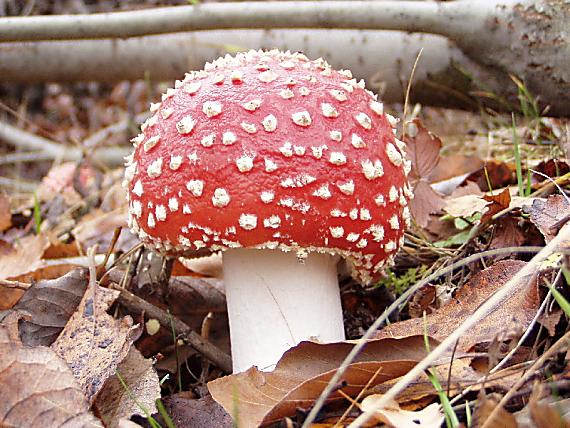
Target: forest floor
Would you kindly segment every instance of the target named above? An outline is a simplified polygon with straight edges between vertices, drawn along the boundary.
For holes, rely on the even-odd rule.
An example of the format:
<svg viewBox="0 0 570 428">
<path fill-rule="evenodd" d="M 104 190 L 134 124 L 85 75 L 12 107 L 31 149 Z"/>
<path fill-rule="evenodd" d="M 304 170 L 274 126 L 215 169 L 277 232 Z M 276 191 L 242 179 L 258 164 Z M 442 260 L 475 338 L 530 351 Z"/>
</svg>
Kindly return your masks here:
<svg viewBox="0 0 570 428">
<path fill-rule="evenodd" d="M 93 149 L 126 147 L 145 117 L 149 106 L 171 84 L 136 81 L 108 85 L 99 83 L 16 85 L 0 85 L 0 119 L 25 133 L 20 138 L 44 137 L 63 150 L 80 150 L 81 161 L 50 160 L 42 150 L 28 151 L 13 141 L 0 141 L 0 426 L 58 426 L 71 421 L 77 426 L 247 427 L 258 426 L 300 427 L 355 342 L 326 344 L 302 343 L 286 354 L 273 373 L 250 371 L 230 375 L 228 327 L 220 257 L 169 262 L 142 247 L 126 226 L 127 211 L 122 169 L 91 159 Z M 312 427 L 348 426 L 496 293 L 509 286 L 508 294 L 445 354 L 380 410 L 374 411 L 368 426 L 570 427 L 570 388 L 568 347 L 570 307 L 569 242 L 570 120 L 549 118 L 537 109 L 535 98 L 520 84 L 520 107 L 515 113 L 500 113 L 485 108 L 472 112 L 411 105 L 399 127 L 414 126 L 418 132 L 404 138 L 413 164 L 411 183 L 416 194 L 411 206 L 414 221 L 393 265 L 379 282 L 364 288 L 348 276 L 341 276 L 341 293 L 347 338 L 358 339 L 396 302 L 396 309 L 388 314 L 387 325 L 374 331 L 359 358 L 349 363 L 342 382 L 337 383 Z M 389 105 L 386 111 L 403 118 L 403 105 Z"/>
</svg>

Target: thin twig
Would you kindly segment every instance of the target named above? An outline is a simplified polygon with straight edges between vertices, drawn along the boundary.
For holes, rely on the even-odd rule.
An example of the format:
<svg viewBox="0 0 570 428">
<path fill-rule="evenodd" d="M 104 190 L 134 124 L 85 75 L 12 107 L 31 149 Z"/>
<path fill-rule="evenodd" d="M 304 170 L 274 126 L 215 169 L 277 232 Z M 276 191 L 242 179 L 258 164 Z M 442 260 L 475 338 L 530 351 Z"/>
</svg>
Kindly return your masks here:
<svg viewBox="0 0 570 428">
<path fill-rule="evenodd" d="M 219 367 L 226 372 L 231 373 L 232 369 L 232 364 L 230 356 L 208 341 L 203 338 L 185 323 L 179 319 L 170 315 L 163 310 L 155 306 L 124 289 L 120 289 L 120 294 L 117 300 L 122 305 L 129 310 L 138 313 L 144 312 L 147 317 L 157 319 L 162 326 L 168 329 L 174 328 L 176 332 L 187 340 L 190 346 L 214 363 Z"/>
</svg>

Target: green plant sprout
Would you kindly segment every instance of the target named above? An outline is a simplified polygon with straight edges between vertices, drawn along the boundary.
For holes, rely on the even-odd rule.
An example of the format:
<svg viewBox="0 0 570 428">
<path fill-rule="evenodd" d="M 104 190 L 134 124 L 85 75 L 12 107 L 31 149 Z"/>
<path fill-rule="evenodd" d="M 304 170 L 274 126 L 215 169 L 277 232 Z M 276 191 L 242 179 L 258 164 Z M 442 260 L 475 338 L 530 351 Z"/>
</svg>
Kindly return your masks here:
<svg viewBox="0 0 570 428">
<path fill-rule="evenodd" d="M 427 265 L 420 265 L 422 266 L 407 269 L 404 273 L 397 275 L 390 269 L 386 269 L 385 274 L 387 275 L 378 282 L 377 286 L 383 286 L 394 291 L 398 295 L 404 293 L 407 289 L 418 281 L 418 279 L 424 276 L 428 269 Z"/>
<path fill-rule="evenodd" d="M 41 209 L 39 201 L 39 199 L 36 192 L 34 192 L 34 202 L 33 211 L 35 230 L 37 235 L 40 233 L 41 229 L 42 221 L 43 223 L 41 216 Z"/>
</svg>

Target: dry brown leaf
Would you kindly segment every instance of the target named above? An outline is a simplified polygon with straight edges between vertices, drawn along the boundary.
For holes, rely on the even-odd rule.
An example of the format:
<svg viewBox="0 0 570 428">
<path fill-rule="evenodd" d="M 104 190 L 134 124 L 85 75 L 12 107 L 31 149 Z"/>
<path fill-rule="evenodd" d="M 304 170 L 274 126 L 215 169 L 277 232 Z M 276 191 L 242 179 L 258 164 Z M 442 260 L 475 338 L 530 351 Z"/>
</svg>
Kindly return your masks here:
<svg viewBox="0 0 570 428">
<path fill-rule="evenodd" d="M 10 201 L 7 195 L 0 191 L 0 232 L 7 230 L 11 225 L 11 212 Z"/>
<path fill-rule="evenodd" d="M 55 280 L 43 280 L 32 284 L 14 308 L 23 310 L 31 315 L 31 319 L 20 322 L 20 333 L 23 343 L 28 346 L 35 346 L 39 345 L 50 346 L 61 332 L 71 316 L 76 310 L 86 289 L 87 283 L 87 269 L 78 268 Z"/>
<path fill-rule="evenodd" d="M 8 286 L 4 284 L 0 284 L 0 311 L 8 310 L 14 307 L 25 293 L 25 290 L 17 287 Z"/>
<path fill-rule="evenodd" d="M 89 405 L 80 387 L 65 362 L 50 348 L 41 346 L 32 348 L 23 345 L 17 339 L 17 314 L 13 313 L 0 327 L 0 427 L 40 427 L 102 427 L 101 423 L 89 412 Z"/>
<path fill-rule="evenodd" d="M 422 180 L 416 183 L 414 189 L 414 198 L 410 201 L 409 206 L 412 215 L 416 223 L 421 227 L 426 227 L 428 223 L 430 214 L 438 211 L 445 206 L 445 202 L 442 196 L 431 187 L 428 182 Z"/>
<path fill-rule="evenodd" d="M 564 196 L 560 195 L 551 195 L 546 200 L 542 199 L 535 199 L 530 206 L 525 206 L 524 211 L 530 214 L 530 220 L 539 230 L 543 235 L 547 243 L 551 241 L 557 234 L 559 229 L 570 217 L 570 206 Z"/>
<path fill-rule="evenodd" d="M 416 318 L 391 324 L 378 332 L 376 338 L 382 338 L 394 337 L 399 338 L 423 334 L 425 327 L 429 336 L 441 341 L 445 338 L 495 292 L 519 271 L 526 263 L 522 261 L 508 260 L 498 262 L 473 276 L 447 305 L 427 316 L 425 322 L 423 318 Z M 458 350 L 469 351 L 477 344 L 490 342 L 498 337 L 502 340 L 516 336 L 530 324 L 540 304 L 536 280 L 533 279 L 530 284 L 521 284 L 515 293 L 507 299 L 494 311 L 490 314 L 459 341 Z"/>
<path fill-rule="evenodd" d="M 438 164 L 440 160 L 440 152 L 442 143 L 440 139 L 425 128 L 420 119 L 415 119 L 405 124 L 409 132 L 403 137 L 406 144 L 406 150 L 408 159 L 412 162 L 412 169 L 409 177 L 411 181 L 423 179 L 427 180 L 432 172 Z M 410 133 L 410 128 L 415 128 L 416 132 Z"/>
<path fill-rule="evenodd" d="M 531 399 L 529 406 L 532 419 L 537 428 L 570 428 L 569 410 L 570 404 L 570 400 L 564 400 L 564 402 L 553 402 L 553 400 L 546 400 L 534 401 Z M 561 414 L 561 410 L 565 411 L 565 415 Z"/>
<path fill-rule="evenodd" d="M 209 395 L 199 399 L 186 398 L 182 392 L 181 394 L 174 394 L 166 397 L 162 400 L 169 416 L 177 427 L 192 428 L 203 428 L 207 427 L 224 428 L 231 428 L 235 426 L 229 414 Z M 163 426 L 165 426 L 161 414 L 157 414 L 152 416 Z"/>
<path fill-rule="evenodd" d="M 467 180 L 476 182 L 481 190 L 486 191 L 505 187 L 516 183 L 514 165 L 511 167 L 503 162 L 491 160 L 487 160 L 484 166 L 477 171 L 471 174 L 467 179 Z M 489 189 L 489 181 L 491 184 L 492 189 Z"/>
<path fill-rule="evenodd" d="M 553 309 L 544 313 L 538 318 L 538 322 L 544 327 L 545 327 L 548 332 L 550 336 L 554 336 L 556 333 L 556 328 L 562 317 L 563 313 L 562 308 L 553 308 Z"/>
<path fill-rule="evenodd" d="M 493 236 L 488 249 L 495 249 L 521 246 L 526 240 L 526 236 L 521 227 L 519 227 L 517 219 L 510 217 L 503 217 L 497 220 Z"/>
<path fill-rule="evenodd" d="M 401 409 L 397 402 L 392 400 L 386 407 L 376 410 L 373 415 L 373 418 L 380 422 L 385 424 L 389 427 L 400 428 L 439 428 L 442 424 L 444 420 L 444 416 L 440 410 L 438 403 L 434 403 L 426 407 L 420 411 L 410 411 Z M 371 395 L 363 399 L 360 407 L 363 412 L 375 409 L 375 405 L 382 397 L 382 395 Z"/>
<path fill-rule="evenodd" d="M 8 253 L 0 253 L 0 279 L 4 279 L 15 278 L 23 274 L 36 270 L 41 264 L 41 258 L 44 251 L 49 245 L 49 241 L 47 237 L 43 235 L 31 235 L 20 239 Z"/>
<path fill-rule="evenodd" d="M 451 364 L 447 363 L 431 368 L 431 370 L 439 380 L 443 389 L 447 391 L 449 396 L 451 397 L 464 390 L 467 386 L 471 386 L 477 383 L 482 376 L 470 367 L 471 358 L 464 359 L 455 354 L 455 358 Z M 424 407 L 426 400 L 431 400 L 436 393 L 433 384 L 427 375 L 424 373 L 397 395 L 397 401 L 400 407 L 409 410 L 413 410 Z M 371 393 L 384 394 L 401 378 L 395 378 L 369 389 Z M 449 385 L 447 381 L 448 375 L 450 380 Z"/>
<path fill-rule="evenodd" d="M 116 228 L 120 227 L 127 229 L 127 206 L 123 205 L 122 207 L 110 212 L 104 212 L 99 209 L 92 210 L 89 214 L 85 215 L 72 231 L 72 233 L 76 240 L 85 248 L 91 247 L 97 245 L 100 252 L 106 251 Z M 127 250 L 137 243 L 133 234 L 127 233 L 121 233 L 119 239 L 115 245 L 115 250 Z"/>
<path fill-rule="evenodd" d="M 442 196 L 433 189 L 429 183 L 429 176 L 437 165 L 439 161 L 440 157 L 439 153 L 442 146 L 441 140 L 432 134 L 424 127 L 419 119 L 415 119 L 406 125 L 409 130 L 411 126 L 416 132 L 412 133 L 413 137 L 408 134 L 404 138 L 406 145 L 407 157 L 412 161 L 412 168 L 409 177 L 410 183 L 413 189 L 414 197 L 409 204 L 411 212 L 417 224 L 421 227 L 427 226 L 430 214 L 442 208 L 444 204 Z"/>
<path fill-rule="evenodd" d="M 541 161 L 533 170 L 541 173 L 551 178 L 554 178 L 562 176 L 570 172 L 570 167 L 566 161 L 558 159 L 550 159 L 545 161 Z M 540 182 L 544 181 L 545 177 L 533 173 L 533 181 L 537 181 Z"/>
<path fill-rule="evenodd" d="M 468 181 L 463 185 L 458 187 L 451 193 L 450 198 L 456 198 L 462 196 L 471 195 L 482 196 L 483 193 L 477 184 L 473 182 Z"/>
<path fill-rule="evenodd" d="M 469 217 L 478 212 L 483 212 L 487 202 L 478 195 L 472 194 L 446 199 L 445 204 L 444 211 L 450 215 L 457 218 L 462 217 Z"/>
<path fill-rule="evenodd" d="M 265 425 L 281 420 L 284 416 L 293 416 L 297 408 L 309 408 L 320 394 L 354 345 L 348 342 L 327 344 L 320 344 L 309 342 L 303 342 L 285 353 L 273 372 L 262 372 L 253 367 L 245 372 L 218 379 L 207 384 L 213 398 L 225 408 L 228 413 L 234 414 L 236 409 L 240 417 L 239 426 L 244 428 Z M 424 358 L 426 353 L 423 335 L 402 339 L 387 339 L 371 341 L 357 357 L 344 374 L 342 380 L 342 392 L 354 398 L 369 382 L 376 375 L 368 387 L 372 387 L 405 374 L 419 361 Z M 337 392 L 333 392 L 329 398 L 329 402 L 341 402 L 345 399 Z"/>
<path fill-rule="evenodd" d="M 497 194 L 484 195 L 483 199 L 489 203 L 486 206 L 487 209 L 484 213 L 480 221 L 484 223 L 490 220 L 492 216 L 505 209 L 508 208 L 511 202 L 511 197 L 509 189 L 506 188 Z"/>
<path fill-rule="evenodd" d="M 124 388 L 116 375 L 106 381 L 93 404 L 97 414 L 104 422 L 106 427 L 116 428 L 121 418 L 127 418 L 134 414 L 145 416 L 141 406 L 145 407 L 150 413 L 156 413 L 155 400 L 160 398 L 160 386 L 158 376 L 151 360 L 145 359 L 136 348 L 131 347 L 127 356 L 117 367 L 117 371 L 130 390 L 130 395 Z M 132 396 L 136 397 L 137 402 L 133 402 Z"/>
<path fill-rule="evenodd" d="M 480 169 L 485 164 L 477 155 L 451 154 L 452 155 L 441 156 L 440 161 L 431 173 L 430 178 L 430 182 L 439 182 L 463 175 L 472 173 Z"/>
<path fill-rule="evenodd" d="M 105 312 L 117 297 L 120 292 L 96 286 L 89 285 L 77 310 L 72 316 L 57 340 L 51 345 L 52 349 L 67 362 L 89 401 L 91 403 L 107 379 L 114 374 L 118 365 L 126 356 L 132 343 L 132 319 L 128 316 L 121 319 L 115 319 Z"/>
<path fill-rule="evenodd" d="M 501 397 L 497 394 L 492 394 L 485 396 L 484 393 L 480 393 L 476 405 L 473 415 L 473 428 L 480 428 L 487 420 L 499 402 Z M 501 408 L 487 425 L 488 428 L 518 428 L 518 424 L 514 415 L 508 412 L 503 408 Z"/>
</svg>

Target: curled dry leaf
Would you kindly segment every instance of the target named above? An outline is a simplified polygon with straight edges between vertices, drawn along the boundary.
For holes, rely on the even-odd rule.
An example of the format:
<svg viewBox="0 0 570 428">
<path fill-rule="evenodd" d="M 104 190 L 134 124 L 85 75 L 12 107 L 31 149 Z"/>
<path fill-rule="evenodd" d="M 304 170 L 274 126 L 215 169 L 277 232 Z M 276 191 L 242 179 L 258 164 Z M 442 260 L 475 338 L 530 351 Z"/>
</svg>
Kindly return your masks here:
<svg viewBox="0 0 570 428">
<path fill-rule="evenodd" d="M 127 355 L 117 368 L 118 373 L 129 388 L 130 393 L 124 388 L 116 375 L 108 378 L 93 404 L 97 414 L 104 422 L 106 427 L 113 428 L 117 427 L 121 418 L 128 418 L 134 414 L 145 416 L 141 406 L 145 407 L 151 414 L 156 412 L 155 400 L 160 398 L 160 386 L 158 376 L 151 360 L 145 359 L 136 348 L 132 347 Z M 136 397 L 136 402 L 130 397 Z"/>
<path fill-rule="evenodd" d="M 466 319 L 483 303 L 518 272 L 526 263 L 522 261 L 507 260 L 498 262 L 473 276 L 470 281 L 459 290 L 454 298 L 444 307 L 427 316 L 425 322 L 423 318 L 416 318 L 390 324 L 377 333 L 376 338 L 386 338 L 390 337 L 399 338 L 422 334 L 426 328 L 429 336 L 441 341 L 445 339 L 452 331 Z M 537 281 L 527 277 L 525 283 L 521 283 L 516 292 L 473 328 L 469 335 L 464 336 L 459 342 L 457 350 L 470 351 L 477 344 L 488 343 L 497 338 L 504 340 L 518 335 L 529 326 L 540 304 Z"/>
<path fill-rule="evenodd" d="M 486 206 L 487 208 L 482 217 L 481 220 L 484 224 L 487 221 L 491 220 L 492 216 L 509 207 L 511 200 L 510 189 L 506 188 L 497 194 L 484 195 L 483 199 L 488 202 Z"/>
<path fill-rule="evenodd" d="M 388 427 L 401 428 L 438 428 L 442 425 L 444 418 L 438 403 L 434 403 L 426 407 L 420 411 L 410 411 L 401 409 L 397 402 L 392 400 L 386 407 L 376 410 L 373 417 L 379 422 L 386 424 Z M 383 397 L 375 394 L 364 398 L 360 406 L 361 410 L 365 412 L 375 408 L 375 403 Z"/>
<path fill-rule="evenodd" d="M 263 426 L 276 422 L 287 416 L 293 416 L 298 408 L 307 408 L 311 406 L 330 380 L 354 344 L 349 342 L 322 344 L 303 342 L 284 354 L 273 372 L 262 372 L 253 367 L 245 372 L 224 377 L 208 383 L 208 387 L 213 398 L 224 407 L 229 414 L 239 414 L 239 426 L 245 428 Z M 419 361 L 425 357 L 425 348 L 424 339 L 422 335 L 403 339 L 387 339 L 371 341 L 348 368 L 342 379 L 342 392 L 355 398 L 365 387 L 372 388 L 379 384 L 404 375 Z M 337 391 L 330 395 L 328 403 L 344 402 L 345 398 Z M 433 346 L 436 342 L 430 340 Z"/>
<path fill-rule="evenodd" d="M 543 235 L 547 243 L 551 241 L 557 234 L 559 229 L 570 219 L 570 205 L 564 196 L 560 195 L 551 195 L 546 200 L 542 199 L 537 199 L 533 200 L 532 205 L 523 207 L 524 211 L 530 214 L 530 220 L 539 230 Z"/>
<path fill-rule="evenodd" d="M 92 427 L 102 427 L 101 423 L 89 412 L 89 405 L 79 385 L 65 362 L 50 348 L 41 346 L 32 348 L 23 345 L 17 338 L 17 319 L 6 318 L 0 328 L 0 427 Z M 13 313 L 10 317 L 17 318 L 17 314 Z"/>
<path fill-rule="evenodd" d="M 28 312 L 31 316 L 30 320 L 21 321 L 19 327 L 22 342 L 28 346 L 35 346 L 40 345 L 49 346 L 55 341 L 72 315 L 76 310 L 86 289 L 87 283 L 87 269 L 78 268 L 57 279 L 51 280 L 42 280 L 33 284 L 25 293 L 18 303 L 14 308 Z"/>
<path fill-rule="evenodd" d="M 89 285 L 76 311 L 72 316 L 57 340 L 52 345 L 52 349 L 67 362 L 86 396 L 91 403 L 107 379 L 114 374 L 118 365 L 126 356 L 132 343 L 132 320 L 129 316 L 122 319 L 115 319 L 105 312 L 118 296 L 119 292 L 96 286 Z"/>
<path fill-rule="evenodd" d="M 409 176 L 410 183 L 413 189 L 414 197 L 409 204 L 411 212 L 417 224 L 422 227 L 427 226 L 430 214 L 442 208 L 444 205 L 442 196 L 433 189 L 429 183 L 429 178 L 432 172 L 438 164 L 440 157 L 439 153 L 442 146 L 441 140 L 427 130 L 418 118 L 406 124 L 407 130 L 404 140 L 407 146 L 407 155 L 412 163 L 412 169 Z"/>
</svg>

